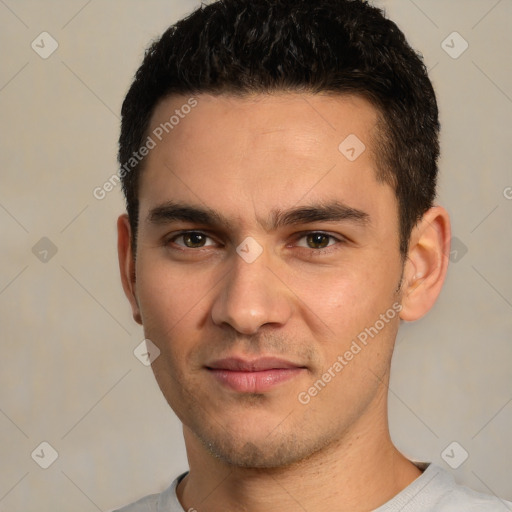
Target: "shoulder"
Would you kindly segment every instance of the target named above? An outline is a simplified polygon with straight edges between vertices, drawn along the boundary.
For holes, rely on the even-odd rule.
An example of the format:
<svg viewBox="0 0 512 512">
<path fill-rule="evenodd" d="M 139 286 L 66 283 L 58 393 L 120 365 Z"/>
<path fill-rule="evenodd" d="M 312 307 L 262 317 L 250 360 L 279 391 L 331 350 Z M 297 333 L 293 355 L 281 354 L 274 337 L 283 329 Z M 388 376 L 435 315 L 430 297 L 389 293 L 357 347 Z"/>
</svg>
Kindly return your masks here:
<svg viewBox="0 0 512 512">
<path fill-rule="evenodd" d="M 112 512 L 183 512 L 183 509 L 179 503 L 176 494 L 176 489 L 179 482 L 187 473 L 184 473 L 175 479 L 169 487 L 161 493 L 149 495 L 142 498 L 135 502 L 118 509 L 113 510 Z"/>
<path fill-rule="evenodd" d="M 111 512 L 157 512 L 157 508 L 160 494 L 154 494 L 144 497 L 133 503 L 125 506 L 119 509 L 115 509 L 115 510 Z"/>
<path fill-rule="evenodd" d="M 111 512 L 158 512 L 158 505 L 162 494 L 153 494 L 144 497 L 135 502 L 122 507 Z"/>
<path fill-rule="evenodd" d="M 374 512 L 422 512 L 426 511 L 433 512 L 512 512 L 512 503 L 506 501 L 494 496 L 479 493 L 468 488 L 457 484 L 451 474 L 438 466 L 430 463 L 426 468 L 421 476 L 389 502 Z"/>
<path fill-rule="evenodd" d="M 501 499 L 499 497 L 480 493 L 473 490 L 467 487 L 458 485 L 454 482 L 452 476 L 447 474 L 449 478 L 447 487 L 443 494 L 439 500 L 439 510 L 443 512 L 459 512 L 463 510 L 466 512 L 503 512 L 512 511 L 512 503 Z"/>
</svg>

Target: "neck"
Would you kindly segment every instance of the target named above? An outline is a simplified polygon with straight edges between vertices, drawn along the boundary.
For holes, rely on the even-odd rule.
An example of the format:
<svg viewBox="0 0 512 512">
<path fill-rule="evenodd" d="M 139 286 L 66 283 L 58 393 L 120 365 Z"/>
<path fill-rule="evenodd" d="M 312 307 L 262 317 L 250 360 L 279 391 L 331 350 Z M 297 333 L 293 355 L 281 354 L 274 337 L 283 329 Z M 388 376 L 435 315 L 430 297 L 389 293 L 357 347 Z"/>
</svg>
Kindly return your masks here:
<svg viewBox="0 0 512 512">
<path fill-rule="evenodd" d="M 229 465 L 211 455 L 203 446 L 193 433 L 185 427 L 184 431 L 190 468 L 190 472 L 181 482 L 177 491 L 178 497 L 185 510 L 195 509 L 200 512 L 223 512 L 227 510 L 243 509 L 248 512 L 295 512 L 301 509 L 313 512 L 329 509 L 340 512 L 371 511 L 389 501 L 421 474 L 420 470 L 404 457 L 392 444 L 389 434 L 386 416 L 384 424 L 379 425 L 372 421 L 366 422 L 366 427 L 354 424 L 356 434 L 347 433 L 342 438 L 304 460 L 291 466 L 267 469 L 242 468 Z"/>
</svg>

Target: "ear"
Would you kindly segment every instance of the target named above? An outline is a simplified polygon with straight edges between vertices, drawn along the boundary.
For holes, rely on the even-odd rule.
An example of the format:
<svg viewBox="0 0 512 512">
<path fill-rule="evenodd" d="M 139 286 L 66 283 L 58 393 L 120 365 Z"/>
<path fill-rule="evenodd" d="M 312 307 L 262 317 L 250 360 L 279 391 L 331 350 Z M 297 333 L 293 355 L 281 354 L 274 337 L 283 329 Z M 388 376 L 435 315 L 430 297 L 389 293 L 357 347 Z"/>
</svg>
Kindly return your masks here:
<svg viewBox="0 0 512 512">
<path fill-rule="evenodd" d="M 447 271 L 451 233 L 449 216 L 446 210 L 439 205 L 428 210 L 412 231 L 404 271 L 402 290 L 402 307 L 400 318 L 407 321 L 413 321 L 417 320 L 426 314 L 434 304 L 441 290 Z"/>
<path fill-rule="evenodd" d="M 118 240 L 118 255 L 121 278 L 124 291 L 131 305 L 133 317 L 136 322 L 142 325 L 142 321 L 139 307 L 136 295 L 136 289 L 135 285 L 136 281 L 135 260 L 132 250 L 132 235 L 128 215 L 124 214 L 119 217 L 117 222 Z"/>
</svg>

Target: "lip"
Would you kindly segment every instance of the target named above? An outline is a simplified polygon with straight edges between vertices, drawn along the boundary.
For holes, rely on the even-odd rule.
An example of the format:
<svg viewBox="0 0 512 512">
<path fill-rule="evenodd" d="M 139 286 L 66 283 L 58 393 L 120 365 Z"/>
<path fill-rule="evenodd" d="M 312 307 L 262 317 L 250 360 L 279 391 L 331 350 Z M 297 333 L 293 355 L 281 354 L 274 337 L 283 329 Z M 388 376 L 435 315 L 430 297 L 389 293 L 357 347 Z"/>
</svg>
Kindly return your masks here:
<svg viewBox="0 0 512 512">
<path fill-rule="evenodd" d="M 265 357 L 252 360 L 247 360 L 239 358 L 225 358 L 206 365 L 207 370 L 222 384 L 235 391 L 243 393 L 260 393 L 271 390 L 279 385 L 292 379 L 298 376 L 304 372 L 307 368 L 282 359 L 271 357 Z"/>
<path fill-rule="evenodd" d="M 286 369 L 301 368 L 301 366 L 292 362 L 278 358 L 272 357 L 262 357 L 252 360 L 248 360 L 236 357 L 230 357 L 215 361 L 206 366 L 210 369 L 214 369 L 235 371 L 248 372 L 256 372 L 277 369 Z"/>
</svg>

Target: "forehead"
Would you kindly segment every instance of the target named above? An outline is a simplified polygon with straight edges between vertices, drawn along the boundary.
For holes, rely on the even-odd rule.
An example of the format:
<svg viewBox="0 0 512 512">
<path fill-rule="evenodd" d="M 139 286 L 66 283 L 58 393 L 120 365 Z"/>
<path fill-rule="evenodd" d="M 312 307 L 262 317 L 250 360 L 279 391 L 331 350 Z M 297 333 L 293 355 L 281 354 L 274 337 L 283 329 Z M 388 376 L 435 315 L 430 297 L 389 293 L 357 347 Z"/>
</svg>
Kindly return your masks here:
<svg viewBox="0 0 512 512">
<path fill-rule="evenodd" d="M 320 95 L 296 93 L 277 93 L 239 97 L 228 95 L 198 95 L 192 99 L 186 96 L 172 96 L 160 102 L 154 111 L 148 132 L 155 144 L 147 156 L 139 190 L 141 209 L 171 200 L 206 205 L 231 216 L 249 208 L 264 215 L 277 207 L 285 208 L 310 201 L 340 201 L 350 204 L 349 198 L 359 202 L 358 208 L 371 207 L 377 193 L 384 194 L 383 200 L 386 207 L 393 206 L 394 195 L 389 187 L 377 181 L 373 144 L 378 118 L 377 110 L 368 102 L 358 96 Z"/>
<path fill-rule="evenodd" d="M 362 97 L 350 95 L 291 93 L 280 92 L 272 94 L 258 94 L 242 96 L 202 94 L 194 97 L 171 96 L 158 103 L 151 118 L 149 131 L 159 139 L 172 140 L 177 150 L 187 151 L 199 140 L 202 144 L 195 149 L 219 154 L 224 158 L 230 154 L 230 149 L 243 144 L 247 150 L 270 152 L 278 146 L 281 150 L 290 149 L 296 154 L 300 148 L 303 158 L 311 150 L 311 158 L 319 158 L 315 151 L 320 147 L 327 150 L 338 150 L 338 145 L 348 134 L 356 135 L 365 142 L 367 148 L 371 150 L 371 139 L 376 127 L 378 117 L 376 109 Z M 230 132 L 231 138 L 224 138 Z"/>
</svg>

